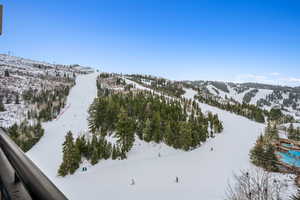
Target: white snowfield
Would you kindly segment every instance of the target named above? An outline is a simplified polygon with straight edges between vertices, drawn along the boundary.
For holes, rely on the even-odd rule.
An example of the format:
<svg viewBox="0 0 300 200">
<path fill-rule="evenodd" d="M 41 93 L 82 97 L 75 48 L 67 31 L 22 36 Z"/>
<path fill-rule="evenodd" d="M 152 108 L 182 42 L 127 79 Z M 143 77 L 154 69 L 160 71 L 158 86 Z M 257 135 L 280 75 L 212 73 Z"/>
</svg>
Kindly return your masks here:
<svg viewBox="0 0 300 200">
<path fill-rule="evenodd" d="M 86 161 L 81 165 L 89 168 L 85 173 L 78 169 L 75 174 L 63 178 L 57 176 L 57 171 L 62 159 L 62 145 L 66 132 L 70 130 L 77 135 L 87 130 L 88 107 L 96 96 L 96 86 L 95 82 L 97 73 L 78 77 L 76 86 L 71 91 L 67 102 L 70 106 L 58 120 L 43 124 L 45 135 L 27 154 L 41 169 L 65 194 L 70 200 L 96 200 L 100 199 L 111 200 L 164 200 L 169 199 L 176 200 L 191 199 L 212 200 L 220 200 L 224 199 L 225 190 L 228 182 L 232 176 L 233 172 L 238 172 L 242 169 L 248 169 L 252 166 L 249 161 L 249 150 L 253 145 L 257 137 L 262 131 L 263 125 L 230 113 L 204 104 L 200 104 L 203 111 L 211 111 L 218 114 L 224 124 L 224 131 L 195 150 L 188 152 L 177 150 L 162 144 L 147 143 L 137 140 L 133 148 L 130 152 L 127 160 L 102 160 L 93 167 Z M 187 90 L 185 98 L 193 98 L 195 92 L 191 90 Z M 177 176 L 179 179 L 179 183 L 174 182 Z M 132 178 L 136 184 L 131 185 Z"/>
<path fill-rule="evenodd" d="M 250 88 L 240 93 L 239 93 L 235 90 L 229 84 L 225 83 L 229 91 L 228 93 L 221 90 L 212 85 L 208 85 L 207 88 L 211 94 L 213 94 L 222 98 L 225 99 L 225 96 L 227 96 L 227 98 L 232 98 L 238 102 L 241 103 L 243 103 L 243 99 L 245 95 L 246 94 L 252 90 L 256 89 L 254 88 Z M 273 90 L 263 89 L 258 89 L 258 92 L 256 93 L 254 97 L 252 97 L 250 102 L 248 103 L 255 105 L 257 104 L 258 100 L 263 99 L 264 99 L 273 92 Z M 273 106 L 272 104 L 271 108 Z M 271 109 L 270 107 L 269 109 Z M 219 92 L 216 92 L 217 91 Z"/>
<path fill-rule="evenodd" d="M 264 89 L 258 89 L 258 91 L 255 96 L 251 99 L 250 104 L 252 104 L 257 105 L 255 104 L 259 101 L 258 100 L 262 99 L 266 99 L 267 96 L 271 94 L 272 94 L 273 91 L 272 90 Z"/>
</svg>

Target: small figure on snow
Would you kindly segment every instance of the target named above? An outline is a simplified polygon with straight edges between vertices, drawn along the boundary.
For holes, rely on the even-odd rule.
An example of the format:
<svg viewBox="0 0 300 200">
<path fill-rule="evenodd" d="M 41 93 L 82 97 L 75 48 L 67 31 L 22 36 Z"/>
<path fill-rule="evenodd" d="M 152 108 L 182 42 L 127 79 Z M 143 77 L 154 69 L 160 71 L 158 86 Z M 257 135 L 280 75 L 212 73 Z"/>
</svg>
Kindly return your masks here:
<svg viewBox="0 0 300 200">
<path fill-rule="evenodd" d="M 211 151 L 213 151 L 213 147 L 211 147 Z"/>
<path fill-rule="evenodd" d="M 83 172 L 87 171 L 87 167 L 83 167 L 82 170 Z"/>
<path fill-rule="evenodd" d="M 158 157 L 161 157 L 161 155 L 162 154 L 158 153 Z"/>
<path fill-rule="evenodd" d="M 179 178 L 176 176 L 175 182 L 178 183 L 179 182 Z"/>
<path fill-rule="evenodd" d="M 134 179 L 131 179 L 131 181 L 130 185 L 135 185 L 135 183 Z"/>
</svg>

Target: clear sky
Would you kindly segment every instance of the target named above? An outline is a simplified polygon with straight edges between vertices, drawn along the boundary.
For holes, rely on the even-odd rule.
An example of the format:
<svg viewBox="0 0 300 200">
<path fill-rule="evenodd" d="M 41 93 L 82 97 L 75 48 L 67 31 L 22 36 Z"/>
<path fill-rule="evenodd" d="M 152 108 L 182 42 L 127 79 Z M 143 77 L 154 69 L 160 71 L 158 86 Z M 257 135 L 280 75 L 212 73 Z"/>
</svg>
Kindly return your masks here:
<svg viewBox="0 0 300 200">
<path fill-rule="evenodd" d="M 104 1 L 99 0 L 0 0 L 1 4 L 5 5 L 4 34 L 0 38 L 0 53 L 10 52 L 14 55 L 51 62 L 66 64 L 76 63 L 100 68 L 105 71 L 129 73 L 141 73 L 157 75 L 178 80 L 187 79 L 192 80 L 203 79 L 208 80 L 249 81 L 295 85 L 300 85 L 300 1 L 284 0 L 279 1 L 261 0 L 226 0 L 222 1 L 208 0 L 111 0 Z"/>
</svg>

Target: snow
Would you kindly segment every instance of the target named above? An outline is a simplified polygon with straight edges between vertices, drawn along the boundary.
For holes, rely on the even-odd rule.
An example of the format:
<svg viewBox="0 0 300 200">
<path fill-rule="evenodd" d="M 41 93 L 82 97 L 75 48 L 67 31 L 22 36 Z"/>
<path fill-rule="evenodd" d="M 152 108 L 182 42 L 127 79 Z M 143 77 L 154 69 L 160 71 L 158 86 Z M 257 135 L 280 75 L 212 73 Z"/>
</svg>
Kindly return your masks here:
<svg viewBox="0 0 300 200">
<path fill-rule="evenodd" d="M 228 84 L 226 83 L 229 93 L 223 91 L 219 89 L 212 85 L 208 85 L 207 88 L 209 91 L 211 93 L 224 99 L 225 99 L 225 96 L 227 96 L 227 98 L 232 98 L 238 102 L 241 103 L 243 103 L 243 99 L 245 95 L 246 94 L 252 90 L 256 89 L 254 88 L 250 88 L 240 93 L 239 93 L 235 90 Z M 266 99 L 267 96 L 273 93 L 273 90 L 265 89 L 258 89 L 258 91 L 253 98 L 251 98 L 250 104 L 252 104 L 256 105 L 257 101 L 261 99 Z M 215 91 L 216 89 L 218 92 L 218 93 Z M 272 109 L 270 108 L 268 107 L 268 109 Z M 286 94 L 285 96 L 287 96 Z"/>
<path fill-rule="evenodd" d="M 137 139 L 133 148 L 129 153 L 127 160 L 111 160 L 101 161 L 93 167 L 86 161 L 80 166 L 89 168 L 85 173 L 78 169 L 74 175 L 62 178 L 57 176 L 57 170 L 62 160 L 62 145 L 65 134 L 69 130 L 78 135 L 87 130 L 87 110 L 96 95 L 96 73 L 78 77 L 76 86 L 71 91 L 67 102 L 70 106 L 59 119 L 43 124 L 45 135 L 27 154 L 41 169 L 65 194 L 68 198 L 73 200 L 90 199 L 105 199 L 122 200 L 126 199 L 135 200 L 171 199 L 175 200 L 192 199 L 218 200 L 223 199 L 226 187 L 234 172 L 238 173 L 242 169 L 247 169 L 252 167 L 249 161 L 249 150 L 253 145 L 258 135 L 262 132 L 264 125 L 205 104 L 200 103 L 201 108 L 204 112 L 211 111 L 218 114 L 224 125 L 224 131 L 213 139 L 209 140 L 199 148 L 189 152 L 174 149 L 163 144 L 146 143 Z M 195 91 L 186 88 L 185 98 L 193 98 Z M 136 87 L 149 90 L 131 81 L 126 79 L 126 83 L 133 83 Z M 130 185 L 131 179 L 135 180 L 135 185 Z M 175 183 L 175 177 L 179 177 L 179 183 Z"/>
<path fill-rule="evenodd" d="M 294 128 L 300 128 L 300 123 L 292 123 Z M 285 124 L 281 125 L 287 128 L 289 128 L 289 127 L 291 123 L 287 123 Z"/>
<path fill-rule="evenodd" d="M 240 93 L 239 93 L 235 90 L 228 84 L 226 82 L 227 87 L 229 91 L 228 93 L 221 90 L 212 85 L 208 85 L 207 87 L 210 93 L 211 93 L 224 99 L 227 95 L 227 98 L 232 98 L 238 102 L 240 103 L 244 103 L 243 102 L 244 95 L 250 91 L 252 90 L 250 89 L 248 89 Z M 216 90 L 220 93 L 215 93 L 217 92 L 214 90 Z"/>
<path fill-rule="evenodd" d="M 68 109 L 64 110 L 64 114 L 55 120 L 42 124 L 45 130 L 45 134 L 40 140 L 27 154 L 42 170 L 44 173 L 50 177 L 50 179 L 57 183 L 57 180 L 62 180 L 56 178 L 58 167 L 62 160 L 62 144 L 67 131 L 71 130 L 73 134 L 78 135 L 83 132 L 87 131 L 88 127 L 87 119 L 88 115 L 87 111 L 94 98 L 96 97 L 96 79 L 97 73 L 86 75 L 79 75 L 76 81 L 76 85 L 71 89 L 70 94 L 67 100 Z"/>
<path fill-rule="evenodd" d="M 135 82 L 124 77 L 122 78 L 125 80 L 126 84 L 131 84 L 136 88 L 142 90 L 153 91 L 150 89 L 145 87 L 140 85 L 141 84 L 138 84 Z"/>
<path fill-rule="evenodd" d="M 229 95 L 227 95 L 227 96 L 232 98 L 239 102 L 239 103 L 243 103 L 243 101 L 244 95 L 250 91 L 252 90 L 250 89 L 248 89 L 240 93 L 239 93 L 235 90 L 228 84 L 227 83 L 227 87 L 229 91 Z"/>
<path fill-rule="evenodd" d="M 252 98 L 250 102 L 250 104 L 252 104 L 256 105 L 257 101 L 261 99 L 264 99 L 273 92 L 272 90 L 264 89 L 258 89 L 258 91 L 255 96 L 255 97 Z"/>
</svg>

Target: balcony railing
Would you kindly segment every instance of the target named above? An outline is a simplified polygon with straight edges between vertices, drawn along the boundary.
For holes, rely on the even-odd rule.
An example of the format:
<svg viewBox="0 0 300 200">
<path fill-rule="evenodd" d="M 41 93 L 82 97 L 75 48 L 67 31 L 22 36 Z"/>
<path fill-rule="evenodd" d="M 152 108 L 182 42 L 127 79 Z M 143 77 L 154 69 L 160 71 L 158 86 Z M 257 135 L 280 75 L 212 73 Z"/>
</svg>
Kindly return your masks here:
<svg viewBox="0 0 300 200">
<path fill-rule="evenodd" d="M 10 165 L 12 169 L 7 168 L 1 169 L 0 176 L 0 188 L 1 192 L 0 196 L 0 200 L 5 199 L 5 200 L 24 199 L 25 194 L 20 194 L 23 198 L 18 197 L 12 192 L 12 189 L 15 185 L 20 184 L 23 186 L 25 191 L 18 189 L 19 193 L 28 193 L 28 197 L 29 195 L 32 200 L 64 200 L 68 199 L 65 196 L 41 171 L 23 152 L 9 137 L 4 130 L 0 128 L 0 148 L 1 152 L 0 156 L 1 156 L 6 158 L 0 159 L 0 166 Z M 14 179 L 13 183 L 6 183 L 3 181 L 5 177 L 13 172 Z M 18 186 L 18 188 L 23 188 L 19 186 Z"/>
</svg>

